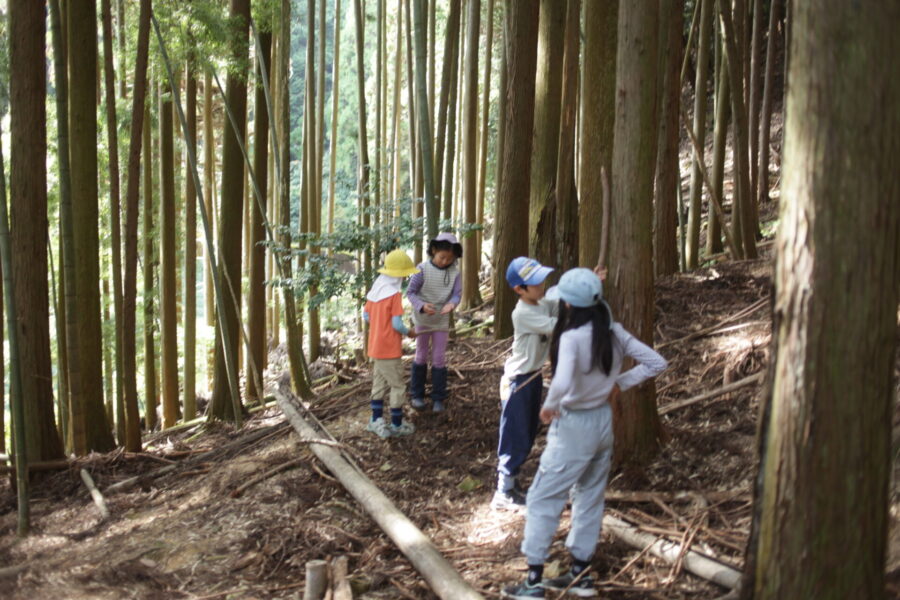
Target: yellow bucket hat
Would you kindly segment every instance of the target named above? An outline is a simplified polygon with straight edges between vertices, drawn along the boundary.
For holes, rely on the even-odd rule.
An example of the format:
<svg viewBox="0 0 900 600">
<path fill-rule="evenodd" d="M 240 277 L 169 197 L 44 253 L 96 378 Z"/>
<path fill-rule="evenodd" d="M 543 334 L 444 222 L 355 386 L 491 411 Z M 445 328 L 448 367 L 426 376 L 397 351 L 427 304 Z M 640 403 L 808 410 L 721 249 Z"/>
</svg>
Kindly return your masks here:
<svg viewBox="0 0 900 600">
<path fill-rule="evenodd" d="M 395 249 L 387 255 L 384 263 L 384 267 L 378 270 L 379 273 L 394 277 L 406 277 L 419 272 L 405 251 L 401 249 Z"/>
</svg>

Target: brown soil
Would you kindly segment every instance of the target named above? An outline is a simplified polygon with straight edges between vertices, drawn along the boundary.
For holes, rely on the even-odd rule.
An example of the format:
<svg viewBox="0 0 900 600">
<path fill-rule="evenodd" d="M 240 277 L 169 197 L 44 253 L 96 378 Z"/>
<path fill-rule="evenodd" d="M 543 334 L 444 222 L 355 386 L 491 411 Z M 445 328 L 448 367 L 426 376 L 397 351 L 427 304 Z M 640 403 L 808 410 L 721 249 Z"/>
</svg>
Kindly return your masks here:
<svg viewBox="0 0 900 600">
<path fill-rule="evenodd" d="M 275 405 L 254 414 L 240 433 L 223 424 L 148 435 L 143 454 L 114 453 L 78 459 L 70 469 L 46 475 L 33 489 L 32 536 L 15 539 L 15 495 L 6 480 L 0 486 L 0 564 L 24 568 L 1 579 L 4 598 L 300 598 L 308 560 L 347 555 L 356 598 L 430 598 L 434 595 L 408 561 L 300 441 Z M 523 577 L 524 565 L 518 550 L 524 521 L 520 514 L 491 512 L 488 505 L 493 487 L 498 416 L 497 384 L 509 341 L 464 337 L 451 344 L 451 410 L 439 415 L 409 412 L 418 432 L 407 438 L 383 441 L 362 430 L 368 413 L 368 372 L 363 368 L 343 363 L 311 408 L 372 479 L 434 542 L 465 579 L 489 598 L 498 598 L 501 587 Z M 658 535 L 668 533 L 673 540 L 691 539 L 691 547 L 739 568 L 749 527 L 751 480 L 755 470 L 756 384 L 731 394 L 672 412 L 662 417 L 668 438 L 648 468 L 618 470 L 611 479 L 607 511 Z M 722 322 L 770 295 L 770 260 L 723 264 L 659 280 L 657 287 L 658 328 L 655 342 L 671 366 L 657 381 L 660 406 L 710 390 L 764 369 L 769 356 L 770 316 L 768 302 L 712 334 L 683 342 L 684 336 Z M 611 599 L 664 598 L 716 598 L 726 591 L 604 534 L 593 562 L 602 596 Z M 138 474 L 145 479 L 124 492 L 105 494 L 112 517 L 102 522 L 79 476 L 79 467 L 89 470 L 100 489 Z M 546 571 L 551 575 L 568 564 L 562 540 L 568 525 L 566 512 Z M 231 493 L 254 477 L 296 458 L 294 465 L 251 486 L 236 498 Z M 889 568 L 894 593 L 900 588 L 897 551 Z M 525 469 L 526 481 L 533 475 L 543 436 Z M 655 491 L 655 499 L 627 500 L 628 492 Z M 270 370 L 279 374 L 283 353 L 275 352 Z M 176 465 L 164 476 L 150 477 L 162 467 Z M 895 489 L 892 515 L 896 520 L 899 495 Z"/>
</svg>

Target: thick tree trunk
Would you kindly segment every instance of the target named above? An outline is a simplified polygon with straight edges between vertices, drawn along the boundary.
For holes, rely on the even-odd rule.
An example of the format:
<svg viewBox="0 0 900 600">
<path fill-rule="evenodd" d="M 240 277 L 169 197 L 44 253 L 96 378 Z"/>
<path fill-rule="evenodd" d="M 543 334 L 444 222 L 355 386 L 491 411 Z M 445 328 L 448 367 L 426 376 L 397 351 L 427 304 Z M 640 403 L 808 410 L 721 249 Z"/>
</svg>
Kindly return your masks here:
<svg viewBox="0 0 900 600">
<path fill-rule="evenodd" d="M 188 175 L 186 184 L 185 209 L 184 329 L 184 398 L 183 402 L 184 420 L 189 421 L 195 418 L 196 414 L 196 293 L 197 225 L 197 193 L 194 178 Z M 197 83 L 194 63 L 190 62 L 187 68 L 186 109 L 188 155 L 196 156 L 197 142 Z"/>
<path fill-rule="evenodd" d="M 677 227 L 677 186 L 681 185 L 679 164 L 680 118 L 682 43 L 684 0 L 664 0 L 660 5 L 660 28 L 659 61 L 660 77 L 659 133 L 656 164 L 654 226 L 654 271 L 656 276 L 672 274 L 678 271 Z"/>
<path fill-rule="evenodd" d="M 652 208 L 653 174 L 656 154 L 658 33 L 659 13 L 656 2 L 648 0 L 621 3 L 619 12 L 616 84 L 616 115 L 612 178 L 611 233 L 610 237 L 609 296 L 615 319 L 645 343 L 652 344 L 654 319 L 654 284 L 652 258 Z M 661 432 L 653 383 L 649 382 L 625 393 L 613 404 L 615 437 L 614 462 L 645 462 L 656 453 Z"/>
<path fill-rule="evenodd" d="M 113 41 L 111 7 L 111 0 L 102 0 L 105 88 L 110 178 L 110 210 L 112 261 L 112 290 L 115 319 L 115 424 L 116 437 L 120 445 L 125 444 L 125 419 L 123 382 L 122 330 L 122 291 L 121 222 L 119 160 L 117 126 L 115 78 L 113 55 Z M 120 77 L 125 74 L 120 67 Z"/>
<path fill-rule="evenodd" d="M 596 264 L 600 253 L 603 201 L 601 171 L 605 169 L 608 178 L 612 167 L 615 94 L 618 0 L 590 1 L 585 3 L 584 71 L 591 74 L 582 81 L 582 138 L 580 146 L 580 158 L 581 182 L 579 214 L 579 264 L 587 266 Z"/>
<path fill-rule="evenodd" d="M 47 266 L 48 226 L 46 180 L 46 122 L 45 107 L 46 85 L 45 12 L 42 3 L 16 2 L 9 6 L 10 108 L 10 202 L 9 229 L 11 233 L 11 247 L 15 248 L 11 273 L 15 305 L 24 309 L 18 313 L 17 336 L 21 377 L 21 413 L 15 411 L 14 416 L 21 415 L 25 435 L 16 436 L 18 452 L 25 450 L 22 460 L 33 462 L 56 459 L 63 457 L 63 449 L 54 423 L 49 331 L 49 310 Z"/>
<path fill-rule="evenodd" d="M 711 29 L 713 22 L 715 0 L 696 0 L 702 2 L 701 7 L 694 93 L 694 118 L 693 131 L 701 152 L 704 148 L 706 129 L 707 86 L 707 78 L 709 59 L 709 46 L 711 42 Z M 690 182 L 686 252 L 686 265 L 688 269 L 696 269 L 699 265 L 699 258 L 702 198 L 702 190 L 703 184 L 700 166 L 706 158 L 694 150 Z"/>
<path fill-rule="evenodd" d="M 145 112 L 143 130 L 143 221 L 142 230 L 143 252 L 143 323 L 144 345 L 144 404 L 145 414 L 144 419 L 146 430 L 151 431 L 156 428 L 158 399 L 154 335 L 156 327 L 154 301 L 157 289 L 155 279 L 154 231 L 153 220 L 154 211 L 153 192 L 154 188 L 153 175 L 153 160 L 150 110 L 148 105 Z"/>
<path fill-rule="evenodd" d="M 563 61 L 567 2 L 562 0 L 540 0 L 540 8 L 534 100 L 533 151 L 531 158 L 528 231 L 529 239 L 529 254 L 545 264 L 556 264 L 555 224 L 553 217 L 555 208 L 551 207 L 545 212 L 548 200 L 555 191 L 561 106 Z"/>
<path fill-rule="evenodd" d="M 502 158 L 503 170 L 502 185 L 498 192 L 495 219 L 494 258 L 493 280 L 495 304 L 495 338 L 502 339 L 513 335 L 511 313 L 516 301 L 515 295 L 506 283 L 505 276 L 506 267 L 513 258 L 526 254 L 528 250 L 528 233 L 527 212 L 522 205 L 529 194 L 534 114 L 534 91 L 537 54 L 536 49 L 539 9 L 538 0 L 515 0 L 508 5 L 508 59 L 509 77 L 505 91 L 507 105 L 505 146 Z"/>
<path fill-rule="evenodd" d="M 75 260 L 75 275 L 79 284 L 76 288 L 77 313 L 67 317 L 77 319 L 79 353 L 83 399 L 86 451 L 107 451 L 116 446 L 105 414 L 103 400 L 101 315 L 99 281 L 99 219 L 97 161 L 97 52 L 96 5 L 94 0 L 87 0 L 67 7 L 68 62 L 70 77 L 69 116 L 72 207 Z"/>
<path fill-rule="evenodd" d="M 471 225 L 477 224 L 477 167 L 478 163 L 477 148 L 478 82 L 479 43 L 481 0 L 468 0 L 467 29 L 464 81 L 464 147 L 463 151 L 464 183 L 464 224 Z M 463 238 L 463 285 L 461 307 L 468 308 L 481 304 L 478 286 L 478 271 L 479 259 L 475 234 L 472 232 Z"/>
<path fill-rule="evenodd" d="M 226 102 L 235 116 L 236 128 L 226 121 L 224 128 L 224 137 L 220 223 L 217 263 L 225 297 L 219 305 L 223 310 L 217 316 L 218 326 L 216 330 L 214 378 L 210 414 L 212 418 L 239 422 L 242 406 L 239 389 L 232 389 L 235 380 L 228 375 L 238 372 L 237 360 L 241 311 L 241 248 L 243 192 L 243 163 L 241 148 L 245 141 L 245 130 L 247 107 L 247 86 L 245 78 L 230 71 L 226 81 Z M 245 60 L 248 43 L 248 27 L 250 16 L 249 0 L 231 0 L 230 14 L 234 20 L 232 44 L 233 58 L 237 61 Z M 223 340 L 222 329 L 226 330 L 227 349 Z"/>
<path fill-rule="evenodd" d="M 557 163 L 555 172 L 556 232 L 557 247 L 553 263 L 562 271 L 577 266 L 578 254 L 578 224 L 577 220 L 578 200 L 575 182 L 575 162 L 576 112 L 578 100 L 578 89 L 581 0 L 567 0 L 566 8 L 564 58 L 562 63 L 561 106 L 557 145 Z"/>
<path fill-rule="evenodd" d="M 175 187 L 174 174 L 173 131 L 173 110 L 172 91 L 168 85 L 162 85 L 159 107 L 160 147 L 160 234 L 159 238 L 161 267 L 160 272 L 161 367 L 162 385 L 163 429 L 176 425 L 178 414 L 178 365 L 176 295 L 175 283 L 176 279 Z"/>
<path fill-rule="evenodd" d="M 128 162 L 128 179 L 126 196 L 125 254 L 123 288 L 123 369 L 126 427 L 126 451 L 139 452 L 141 448 L 140 417 L 137 392 L 136 371 L 136 295 L 138 208 L 140 185 L 141 147 L 140 139 L 144 127 L 147 65 L 151 4 L 150 0 L 141 0 L 138 30 L 138 40 L 132 102 L 132 113 Z"/>
<path fill-rule="evenodd" d="M 776 245 L 775 296 L 773 332 L 777 345 L 771 367 L 771 394 L 765 406 L 756 505 L 743 589 L 744 598 L 885 598 L 886 538 L 889 530 L 888 497 L 893 452 L 891 442 L 898 291 L 900 287 L 900 208 L 896 158 L 900 153 L 900 83 L 889 57 L 900 55 L 896 25 L 900 20 L 900 5 L 887 2 L 850 3 L 835 0 L 819 3 L 792 2 L 792 24 L 783 171 L 781 215 Z"/>
<path fill-rule="evenodd" d="M 256 70 L 257 80 L 254 110 L 254 172 L 260 196 L 250 204 L 250 273 L 249 280 L 248 325 L 249 347 L 245 378 L 248 402 L 258 402 L 265 392 L 260 388 L 267 343 L 265 315 L 265 296 L 264 273 L 266 252 L 265 247 L 259 243 L 266 240 L 265 226 L 268 191 L 268 148 L 269 118 L 263 83 L 263 73 L 271 72 L 271 56 L 272 36 L 271 32 L 259 31 L 259 40 L 262 53 L 257 58 L 263 65 Z"/>
</svg>

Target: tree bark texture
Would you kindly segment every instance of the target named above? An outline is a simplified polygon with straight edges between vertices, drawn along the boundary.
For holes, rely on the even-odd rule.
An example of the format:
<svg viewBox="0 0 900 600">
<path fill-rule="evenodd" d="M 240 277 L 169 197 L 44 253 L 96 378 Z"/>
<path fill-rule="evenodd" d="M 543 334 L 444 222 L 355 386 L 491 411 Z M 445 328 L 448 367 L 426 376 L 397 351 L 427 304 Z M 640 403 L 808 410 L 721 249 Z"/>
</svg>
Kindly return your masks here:
<svg viewBox="0 0 900 600">
<path fill-rule="evenodd" d="M 54 423 L 49 331 L 48 264 L 47 258 L 48 228 L 46 179 L 45 50 L 45 16 L 43 3 L 15 2 L 10 5 L 9 19 L 10 85 L 10 221 L 11 245 L 15 250 L 12 271 L 15 304 L 24 309 L 18 315 L 17 331 L 22 379 L 21 393 L 25 431 L 25 457 L 30 462 L 57 459 L 63 457 L 63 449 Z"/>
<path fill-rule="evenodd" d="M 616 86 L 616 112 L 612 180 L 611 228 L 609 277 L 611 305 L 615 319 L 645 343 L 652 344 L 654 317 L 654 284 L 652 258 L 652 210 L 653 178 L 657 140 L 657 78 L 659 10 L 652 0 L 621 2 L 619 11 Z M 649 382 L 625 393 L 613 405 L 615 442 L 613 461 L 643 462 L 658 451 L 657 443 L 661 433 L 653 383 Z"/>
<path fill-rule="evenodd" d="M 245 77 L 229 72 L 226 82 L 226 101 L 235 117 L 236 128 L 225 122 L 224 129 L 221 208 L 218 253 L 218 266 L 225 297 L 219 305 L 223 309 L 217 316 L 218 326 L 216 330 L 214 377 L 210 416 L 231 421 L 241 418 L 235 412 L 241 408 L 240 389 L 232 389 L 228 372 L 236 373 L 238 369 L 236 358 L 238 354 L 241 305 L 241 244 L 243 208 L 243 162 L 241 147 L 245 141 L 245 132 L 247 105 L 247 86 Z M 248 45 L 248 27 L 250 16 L 249 0 L 231 0 L 230 13 L 234 20 L 232 46 L 233 58 L 237 61 L 244 60 Z M 222 329 L 227 329 L 228 349 L 223 342 Z M 226 366 L 226 360 L 235 361 Z"/>
<path fill-rule="evenodd" d="M 171 427 L 177 422 L 178 412 L 178 366 L 176 299 L 176 269 L 175 194 L 173 137 L 174 131 L 172 91 L 168 85 L 163 85 L 159 105 L 160 147 L 160 249 L 161 266 L 160 271 L 161 367 L 162 384 L 163 428 Z"/>
<path fill-rule="evenodd" d="M 479 41 L 481 0 L 468 0 L 467 36 L 465 60 L 464 129 L 464 147 L 463 151 L 464 169 L 464 223 L 468 225 L 477 224 L 477 177 L 478 153 L 477 138 Z M 463 238 L 463 283 L 461 307 L 467 308 L 481 304 L 478 288 L 478 268 L 480 264 L 475 233 L 473 231 Z"/>
<path fill-rule="evenodd" d="M 523 205 L 529 194 L 533 124 L 534 120 L 534 93 L 537 53 L 536 49 L 539 8 L 538 0 L 516 0 L 508 5 L 508 61 L 509 77 L 505 91 L 507 105 L 506 124 L 506 141 L 502 158 L 503 168 L 502 186 L 498 193 L 496 205 L 494 249 L 494 260 L 495 338 L 502 339 L 513 335 L 511 313 L 516 301 L 516 296 L 506 283 L 505 276 L 506 267 L 513 258 L 526 254 L 528 250 L 528 214 Z"/>
<path fill-rule="evenodd" d="M 777 31 L 780 16 L 782 0 L 771 0 L 767 41 L 766 62 L 760 122 L 759 162 L 758 171 L 758 204 L 769 200 L 769 160 L 770 152 L 769 147 L 774 77 L 774 68 L 776 61 L 776 42 L 779 35 Z"/>
<path fill-rule="evenodd" d="M 538 40 L 534 98 L 533 151 L 531 160 L 529 206 L 529 254 L 544 264 L 554 264 L 556 260 L 555 221 L 555 207 L 545 208 L 555 188 L 560 121 L 564 48 L 567 2 L 562 0 L 540 0 Z"/>
<path fill-rule="evenodd" d="M 581 0 L 567 0 L 566 7 L 564 52 L 562 65 L 561 104 L 557 146 L 557 163 L 554 176 L 555 186 L 554 194 L 556 207 L 555 237 L 557 241 L 554 261 L 550 263 L 558 266 L 560 272 L 576 266 L 578 258 L 578 214 L 578 199 L 575 178 L 575 147 L 578 92 Z"/>
<path fill-rule="evenodd" d="M 155 280 L 156 260 L 153 248 L 154 244 L 153 159 L 150 111 L 148 106 L 144 115 L 142 143 L 144 147 L 143 182 L 143 216 L 142 231 L 143 253 L 143 325 L 144 347 L 144 398 L 145 426 L 148 431 L 152 431 L 157 425 L 157 416 L 158 396 L 155 354 L 154 332 L 156 328 L 155 317 L 155 293 L 157 289 Z"/>
<path fill-rule="evenodd" d="M 585 7 L 584 71 L 591 74 L 581 84 L 583 125 L 580 153 L 581 186 L 579 212 L 579 264 L 587 266 L 596 265 L 600 250 L 603 204 L 601 170 L 605 168 L 608 178 L 612 168 L 615 101 L 618 0 L 586 0 Z"/>
<path fill-rule="evenodd" d="M 454 74 L 456 70 L 460 33 L 460 0 L 450 0 L 446 25 L 446 29 L 440 92 L 438 104 L 435 161 L 436 178 L 435 183 L 435 193 L 436 201 L 443 207 L 449 204 L 441 199 L 449 199 L 450 192 L 444 189 L 442 182 L 442 178 L 446 144 L 448 113 L 454 109 L 450 107 L 449 97 L 451 89 L 455 89 L 456 84 Z M 448 219 L 448 210 L 443 208 L 443 218 Z"/>
<path fill-rule="evenodd" d="M 184 393 L 183 408 L 185 422 L 196 417 L 196 288 L 197 274 L 196 270 L 197 252 L 197 191 L 194 178 L 189 175 L 186 179 L 185 210 L 184 331 Z M 188 135 L 186 142 L 189 146 L 188 154 L 196 156 L 197 140 L 197 83 L 195 65 L 191 62 L 187 68 L 186 107 L 186 116 Z"/>
<path fill-rule="evenodd" d="M 115 445 L 105 414 L 103 401 L 101 312 L 99 282 L 99 216 L 97 162 L 97 49 L 96 4 L 93 0 L 67 6 L 69 82 L 69 114 L 71 185 L 75 260 L 77 314 L 67 316 L 77 319 L 78 339 L 86 439 L 86 451 L 106 451 L 112 449 Z"/>
<path fill-rule="evenodd" d="M 681 80 L 680 76 L 683 48 L 682 40 L 684 0 L 664 0 L 660 4 L 660 28 L 659 61 L 660 77 L 659 134 L 656 163 L 654 221 L 654 271 L 656 276 L 672 274 L 678 271 L 677 227 L 677 186 L 681 185 L 679 161 Z"/>
<path fill-rule="evenodd" d="M 434 194 L 434 167 L 432 121 L 429 112 L 426 71 L 427 57 L 426 37 L 427 15 L 426 0 L 413 0 L 414 41 L 416 60 L 416 97 L 417 127 L 419 152 L 422 162 L 422 169 L 424 188 L 424 199 L 427 236 L 433 239 L 438 233 L 438 209 Z"/>
<path fill-rule="evenodd" d="M 792 3 L 792 24 L 783 171 L 781 215 L 776 245 L 774 336 L 777 340 L 768 417 L 764 430 L 754 531 L 758 534 L 749 548 L 747 598 L 885 598 L 885 565 L 888 524 L 888 490 L 891 468 L 891 423 L 900 261 L 900 187 L 896 174 L 900 143 L 900 80 L 887 57 L 900 55 L 896 25 L 900 20 L 900 5 L 874 1 L 852 3 L 835 0 L 819 3 Z"/>
</svg>

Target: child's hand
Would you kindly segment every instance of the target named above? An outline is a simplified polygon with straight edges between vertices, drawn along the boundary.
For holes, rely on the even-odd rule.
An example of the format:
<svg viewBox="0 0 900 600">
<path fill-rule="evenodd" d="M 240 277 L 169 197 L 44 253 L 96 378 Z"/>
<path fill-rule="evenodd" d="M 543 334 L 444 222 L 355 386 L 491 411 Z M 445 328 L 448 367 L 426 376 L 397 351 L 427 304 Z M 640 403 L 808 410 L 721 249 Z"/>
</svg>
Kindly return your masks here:
<svg viewBox="0 0 900 600">
<path fill-rule="evenodd" d="M 410 328 L 407 333 L 407 335 L 410 339 L 414 339 L 418 336 L 414 328 Z"/>
<path fill-rule="evenodd" d="M 550 409 L 542 408 L 539 414 L 540 420 L 545 424 L 550 424 L 553 419 L 559 417 L 559 410 L 555 409 Z"/>
<path fill-rule="evenodd" d="M 446 303 L 443 307 L 440 312 L 441 316 L 449 313 L 454 310 L 455 306 L 453 303 Z"/>
<path fill-rule="evenodd" d="M 433 315 L 437 313 L 436 312 L 433 304 L 429 303 L 425 303 L 422 308 L 421 311 L 429 315 Z"/>
</svg>

